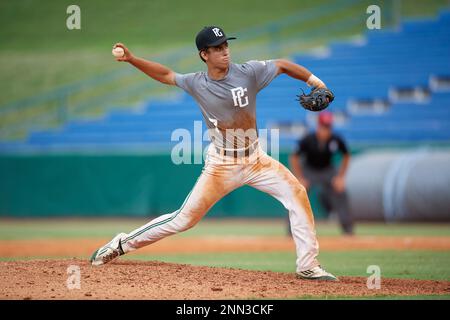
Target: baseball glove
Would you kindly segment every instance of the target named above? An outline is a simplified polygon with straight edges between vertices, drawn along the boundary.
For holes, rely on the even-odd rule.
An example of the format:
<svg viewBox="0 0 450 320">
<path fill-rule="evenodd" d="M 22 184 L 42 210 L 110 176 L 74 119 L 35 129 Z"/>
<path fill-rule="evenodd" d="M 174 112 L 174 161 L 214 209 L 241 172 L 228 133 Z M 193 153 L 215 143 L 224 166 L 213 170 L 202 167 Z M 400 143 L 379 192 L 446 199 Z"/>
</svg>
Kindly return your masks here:
<svg viewBox="0 0 450 320">
<path fill-rule="evenodd" d="M 297 95 L 298 100 L 304 109 L 311 111 L 317 112 L 326 109 L 329 105 L 334 99 L 334 95 L 329 89 L 325 88 L 313 88 L 309 94 L 305 94 L 303 90 L 303 95 Z"/>
</svg>

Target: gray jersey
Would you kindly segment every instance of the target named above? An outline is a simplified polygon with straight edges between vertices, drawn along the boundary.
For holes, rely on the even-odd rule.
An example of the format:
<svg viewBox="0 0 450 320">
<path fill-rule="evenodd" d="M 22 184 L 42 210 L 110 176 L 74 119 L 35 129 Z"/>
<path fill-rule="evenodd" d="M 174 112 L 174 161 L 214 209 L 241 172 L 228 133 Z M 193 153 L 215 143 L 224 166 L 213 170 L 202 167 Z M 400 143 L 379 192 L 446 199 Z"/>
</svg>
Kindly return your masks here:
<svg viewBox="0 0 450 320">
<path fill-rule="evenodd" d="M 191 95 L 199 105 L 209 131 L 211 140 L 216 146 L 224 148 L 241 148 L 246 147 L 257 139 L 256 116 L 256 96 L 258 92 L 269 84 L 277 75 L 277 68 L 273 60 L 266 61 L 249 61 L 243 64 L 230 63 L 228 74 L 221 80 L 212 80 L 206 72 L 201 72 L 185 74 L 176 74 L 176 85 Z"/>
</svg>

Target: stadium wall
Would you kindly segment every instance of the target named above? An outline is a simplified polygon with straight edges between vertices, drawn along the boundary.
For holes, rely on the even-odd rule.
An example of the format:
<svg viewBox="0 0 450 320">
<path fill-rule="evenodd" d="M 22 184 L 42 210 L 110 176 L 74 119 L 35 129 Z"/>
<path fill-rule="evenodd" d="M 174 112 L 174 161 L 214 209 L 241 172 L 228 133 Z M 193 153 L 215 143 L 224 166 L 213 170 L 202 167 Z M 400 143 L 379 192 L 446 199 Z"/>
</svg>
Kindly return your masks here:
<svg viewBox="0 0 450 320">
<path fill-rule="evenodd" d="M 173 165 L 169 155 L 67 155 L 47 154 L 43 155 L 0 155 L 0 217 L 30 217 L 77 216 L 114 216 L 141 217 L 173 212 L 180 206 L 201 173 L 202 165 Z M 231 193 L 216 204 L 207 215 L 217 217 L 286 217 L 287 210 L 275 199 L 250 187 L 245 186 Z M 316 200 L 312 203 L 318 219 L 325 216 Z M 288 153 L 282 153 L 279 160 L 286 165 L 288 161 Z"/>
</svg>

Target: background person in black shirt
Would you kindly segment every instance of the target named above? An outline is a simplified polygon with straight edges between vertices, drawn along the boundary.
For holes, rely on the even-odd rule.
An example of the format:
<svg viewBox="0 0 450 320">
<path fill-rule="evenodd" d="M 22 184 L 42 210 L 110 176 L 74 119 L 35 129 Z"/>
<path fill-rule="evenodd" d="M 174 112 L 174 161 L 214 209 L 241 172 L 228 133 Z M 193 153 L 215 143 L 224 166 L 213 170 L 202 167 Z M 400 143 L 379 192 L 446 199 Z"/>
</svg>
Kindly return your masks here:
<svg viewBox="0 0 450 320">
<path fill-rule="evenodd" d="M 333 115 L 327 111 L 319 113 L 317 128 L 315 132 L 308 134 L 299 141 L 297 149 L 290 157 L 290 165 L 294 174 L 308 191 L 313 186 L 319 187 L 319 199 L 324 208 L 329 212 L 332 211 L 337 213 L 343 232 L 348 235 L 353 234 L 353 222 L 349 212 L 347 196 L 345 189 L 345 177 L 350 159 L 350 155 L 347 146 L 343 139 L 332 131 Z M 338 167 L 334 166 L 332 162 L 332 157 L 339 152 L 343 154 L 343 159 Z"/>
</svg>

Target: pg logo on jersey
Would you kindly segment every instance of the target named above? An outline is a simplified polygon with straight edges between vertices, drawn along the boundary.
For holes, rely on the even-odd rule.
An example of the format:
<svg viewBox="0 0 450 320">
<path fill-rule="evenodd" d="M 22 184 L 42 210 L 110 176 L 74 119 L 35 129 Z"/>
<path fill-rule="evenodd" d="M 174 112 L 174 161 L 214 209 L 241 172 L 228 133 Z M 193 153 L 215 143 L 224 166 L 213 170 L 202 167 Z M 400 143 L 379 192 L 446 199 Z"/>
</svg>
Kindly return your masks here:
<svg viewBox="0 0 450 320">
<path fill-rule="evenodd" d="M 232 96 L 233 98 L 234 106 L 238 106 L 242 108 L 248 105 L 249 103 L 248 96 L 246 95 L 247 89 L 247 88 L 238 87 L 236 88 L 231 89 Z"/>
</svg>

